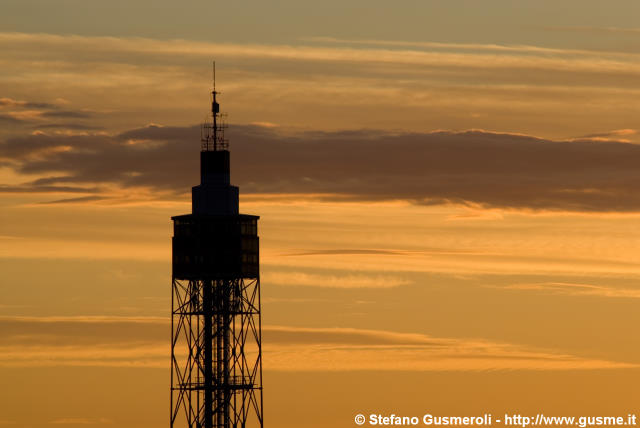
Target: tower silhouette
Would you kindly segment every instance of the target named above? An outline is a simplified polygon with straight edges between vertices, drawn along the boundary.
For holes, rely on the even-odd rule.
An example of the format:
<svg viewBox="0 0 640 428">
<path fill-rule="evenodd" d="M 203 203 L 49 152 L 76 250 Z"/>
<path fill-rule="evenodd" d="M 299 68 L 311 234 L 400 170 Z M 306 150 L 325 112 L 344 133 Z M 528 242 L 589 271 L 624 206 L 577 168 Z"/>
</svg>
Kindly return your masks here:
<svg viewBox="0 0 640 428">
<path fill-rule="evenodd" d="M 239 189 L 230 184 L 230 156 L 215 87 L 215 65 L 210 119 L 203 125 L 200 159 L 200 184 L 192 188 L 192 213 L 173 217 L 174 233 L 172 240 L 171 394 L 170 401 L 170 427 L 209 428 L 263 427 L 261 328 L 261 307 L 260 300 L 258 216 L 239 214 Z"/>
</svg>

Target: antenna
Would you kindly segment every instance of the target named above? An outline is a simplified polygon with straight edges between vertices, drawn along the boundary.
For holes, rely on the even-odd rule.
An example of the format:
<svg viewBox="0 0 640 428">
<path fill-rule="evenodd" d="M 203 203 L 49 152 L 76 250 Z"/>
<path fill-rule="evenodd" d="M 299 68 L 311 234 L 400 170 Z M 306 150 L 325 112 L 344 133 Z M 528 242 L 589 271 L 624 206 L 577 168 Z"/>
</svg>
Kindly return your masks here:
<svg viewBox="0 0 640 428">
<path fill-rule="evenodd" d="M 217 92 L 215 88 L 215 61 L 213 61 L 213 89 L 212 94 L 213 98 L 212 105 L 213 129 L 213 135 L 214 151 L 218 150 L 217 149 L 217 130 L 218 132 L 217 123 L 217 114 L 219 111 L 219 105 L 216 100 Z"/>
<path fill-rule="evenodd" d="M 217 96 L 219 93 L 216 89 L 216 76 L 215 61 L 213 61 L 212 76 L 213 89 L 211 93 L 212 98 L 211 111 L 211 120 L 206 120 L 202 127 L 202 151 L 207 151 L 228 150 L 228 140 L 225 139 L 224 134 L 224 130 L 227 126 L 223 121 L 224 115 L 220 113 L 220 107 L 217 101 Z"/>
</svg>

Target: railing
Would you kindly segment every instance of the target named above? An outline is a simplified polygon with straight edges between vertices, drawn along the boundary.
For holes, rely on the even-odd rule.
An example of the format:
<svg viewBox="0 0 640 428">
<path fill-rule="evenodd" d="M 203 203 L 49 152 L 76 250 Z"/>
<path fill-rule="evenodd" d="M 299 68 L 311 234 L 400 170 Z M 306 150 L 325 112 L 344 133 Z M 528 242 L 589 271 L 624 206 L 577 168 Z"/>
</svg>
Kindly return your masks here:
<svg viewBox="0 0 640 428">
<path fill-rule="evenodd" d="M 255 383 L 251 377 L 243 376 L 229 376 L 229 382 L 225 384 L 217 384 L 215 383 L 211 385 L 212 390 L 239 389 L 254 389 Z M 171 388 L 175 390 L 202 390 L 205 388 L 205 384 L 203 380 L 192 380 L 177 384 L 177 386 Z"/>
</svg>

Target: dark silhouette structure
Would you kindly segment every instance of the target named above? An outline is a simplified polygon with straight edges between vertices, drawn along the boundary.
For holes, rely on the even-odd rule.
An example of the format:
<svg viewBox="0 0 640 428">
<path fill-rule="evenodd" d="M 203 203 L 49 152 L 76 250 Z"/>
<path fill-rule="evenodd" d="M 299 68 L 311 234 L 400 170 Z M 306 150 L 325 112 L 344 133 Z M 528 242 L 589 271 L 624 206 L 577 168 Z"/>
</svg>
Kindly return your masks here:
<svg viewBox="0 0 640 428">
<path fill-rule="evenodd" d="M 171 380 L 170 427 L 209 428 L 263 427 L 260 287 L 259 272 L 259 239 L 257 233 L 257 216 L 239 214 L 239 189 L 230 184 L 230 156 L 216 96 L 214 67 L 211 120 L 203 125 L 200 159 L 200 184 L 192 188 L 192 214 L 171 217 L 174 223 L 172 285 Z"/>
</svg>

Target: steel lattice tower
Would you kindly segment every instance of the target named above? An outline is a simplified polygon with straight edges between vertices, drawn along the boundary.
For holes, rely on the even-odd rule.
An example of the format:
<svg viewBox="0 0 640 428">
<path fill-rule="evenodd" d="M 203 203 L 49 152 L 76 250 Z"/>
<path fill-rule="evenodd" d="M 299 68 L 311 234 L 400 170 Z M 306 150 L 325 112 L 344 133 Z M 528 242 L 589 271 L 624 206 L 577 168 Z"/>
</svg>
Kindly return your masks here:
<svg viewBox="0 0 640 428">
<path fill-rule="evenodd" d="M 238 214 L 239 190 L 230 184 L 230 156 L 220 120 L 219 105 L 216 100 L 215 69 L 211 121 L 203 125 L 200 159 L 201 183 L 192 188 L 192 214 L 172 217 L 174 226 L 172 284 L 171 374 L 170 427 L 209 428 L 230 428 L 263 427 L 261 332 L 259 261 L 259 239 L 257 233 L 258 216 Z"/>
</svg>

